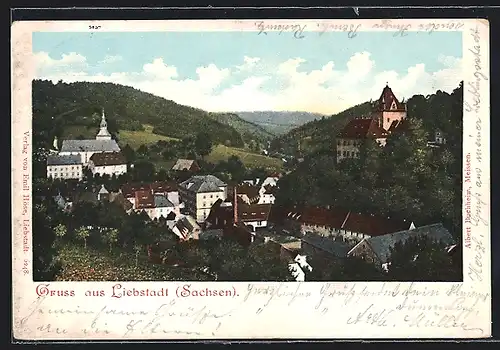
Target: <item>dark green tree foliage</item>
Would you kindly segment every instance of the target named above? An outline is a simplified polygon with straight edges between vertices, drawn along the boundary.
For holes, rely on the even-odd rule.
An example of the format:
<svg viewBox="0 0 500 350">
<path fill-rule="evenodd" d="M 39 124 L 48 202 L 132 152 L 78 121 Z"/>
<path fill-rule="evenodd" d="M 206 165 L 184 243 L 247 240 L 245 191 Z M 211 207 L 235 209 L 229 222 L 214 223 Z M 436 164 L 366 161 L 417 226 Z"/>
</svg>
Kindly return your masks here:
<svg viewBox="0 0 500 350">
<path fill-rule="evenodd" d="M 134 179 L 142 181 L 150 181 L 154 178 L 156 170 L 154 164 L 146 160 L 141 160 L 134 163 L 134 168 L 133 166 L 132 172 Z"/>
<path fill-rule="evenodd" d="M 440 92 L 426 97 L 416 96 L 408 101 L 407 131 L 390 134 L 385 147 L 379 147 L 370 142 L 361 148 L 361 157 L 336 164 L 334 149 L 313 152 L 290 173 L 281 179 L 277 199 L 278 203 L 284 205 L 301 204 L 343 207 L 347 209 L 387 216 L 410 219 L 420 226 L 441 221 L 458 240 L 461 236 L 461 186 L 462 176 L 461 147 L 462 133 L 461 128 L 463 89 L 462 84 L 451 94 Z M 428 147 L 427 142 L 433 138 L 436 126 L 444 131 L 448 141 L 446 145 L 439 148 Z M 332 132 L 327 129 L 322 132 Z"/>
<path fill-rule="evenodd" d="M 403 243 L 397 243 L 391 251 L 391 255 L 388 276 L 390 280 L 401 281 L 421 281 L 425 278 L 425 281 L 460 281 L 462 278 L 461 274 L 462 268 L 459 254 L 447 254 L 444 245 L 429 238 L 425 237 L 411 238 Z"/>
<path fill-rule="evenodd" d="M 387 280 L 387 276 L 372 263 L 367 262 L 359 258 L 352 257 L 341 259 L 320 259 L 313 257 L 307 259 L 308 263 L 314 268 L 311 272 L 306 271 L 306 281 L 378 281 Z"/>
<path fill-rule="evenodd" d="M 33 256 L 33 277 L 34 281 L 49 281 L 54 280 L 55 277 L 60 270 L 61 266 L 58 259 L 58 255 L 55 243 L 57 238 L 53 226 L 56 226 L 53 214 L 57 208 L 52 208 L 52 205 L 47 206 L 37 201 L 33 203 L 33 228 L 32 232 Z"/>
<path fill-rule="evenodd" d="M 207 133 L 206 132 L 202 132 L 202 133 L 197 134 L 194 143 L 195 150 L 197 154 L 199 154 L 202 158 L 209 154 L 212 150 L 213 145 L 211 136 Z"/>
</svg>

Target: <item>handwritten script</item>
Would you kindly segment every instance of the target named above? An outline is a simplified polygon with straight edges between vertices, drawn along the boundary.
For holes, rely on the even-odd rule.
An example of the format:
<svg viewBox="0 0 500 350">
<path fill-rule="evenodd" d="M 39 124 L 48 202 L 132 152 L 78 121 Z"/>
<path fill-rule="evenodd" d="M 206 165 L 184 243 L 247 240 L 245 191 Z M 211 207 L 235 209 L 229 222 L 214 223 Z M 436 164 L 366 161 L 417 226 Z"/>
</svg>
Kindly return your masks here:
<svg viewBox="0 0 500 350">
<path fill-rule="evenodd" d="M 483 165 L 489 166 L 489 161 L 484 159 L 484 153 L 483 149 L 485 145 L 483 140 L 484 128 L 483 114 L 482 112 L 483 102 L 482 89 L 488 78 L 484 62 L 485 58 L 479 30 L 475 27 L 470 29 L 470 32 L 463 35 L 469 35 L 471 40 L 472 44 L 467 50 L 472 59 L 472 79 L 468 80 L 465 88 L 469 96 L 464 99 L 464 109 L 466 116 L 474 118 L 473 131 L 469 133 L 469 138 L 473 140 L 473 152 L 471 171 L 474 176 L 472 180 L 468 181 L 469 185 L 467 192 L 470 195 L 465 199 L 470 202 L 470 207 L 468 217 L 466 221 L 466 232 L 470 235 L 474 254 L 473 258 L 467 264 L 467 276 L 473 281 L 483 281 L 485 272 L 483 265 L 483 260 L 487 255 L 484 241 L 486 237 L 484 229 L 489 226 L 489 211 L 488 203 L 489 191 L 483 191 L 487 185 L 485 178 L 486 172 Z"/>
<path fill-rule="evenodd" d="M 287 315 L 287 310 L 293 310 L 292 305 L 300 305 L 305 316 L 328 317 L 330 326 L 349 327 L 356 325 L 390 329 L 396 327 L 409 328 L 455 328 L 464 334 L 471 333 L 475 336 L 484 335 L 483 322 L 478 322 L 478 316 L 483 304 L 489 300 L 489 294 L 463 288 L 462 283 L 452 284 L 444 288 L 435 289 L 414 283 L 384 283 L 372 286 L 364 283 L 323 283 L 318 290 L 318 284 L 294 283 L 278 283 L 270 285 L 248 284 L 238 298 L 229 299 L 223 303 L 192 302 L 172 298 L 147 307 L 139 307 L 141 302 L 127 304 L 110 302 L 77 304 L 73 303 L 58 303 L 45 296 L 37 297 L 17 324 L 28 334 L 42 336 L 61 336 L 78 335 L 88 337 L 102 337 L 107 335 L 121 338 L 148 337 L 213 337 L 230 335 L 232 325 L 244 319 L 249 331 L 253 324 L 265 324 L 273 319 L 268 316 L 279 314 L 285 319 L 293 319 L 294 315 Z M 77 318 L 78 329 L 68 327 L 68 320 Z M 325 327 L 325 337 L 332 336 L 329 332 Z"/>
</svg>

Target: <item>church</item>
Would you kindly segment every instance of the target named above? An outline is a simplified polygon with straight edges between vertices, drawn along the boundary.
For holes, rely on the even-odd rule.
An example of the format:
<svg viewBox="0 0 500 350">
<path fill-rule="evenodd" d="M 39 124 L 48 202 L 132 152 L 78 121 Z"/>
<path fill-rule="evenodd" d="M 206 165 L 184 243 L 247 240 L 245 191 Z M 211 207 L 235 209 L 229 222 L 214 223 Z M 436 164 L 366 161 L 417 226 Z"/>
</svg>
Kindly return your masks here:
<svg viewBox="0 0 500 350">
<path fill-rule="evenodd" d="M 96 164 L 99 159 L 99 170 L 97 173 L 117 176 L 126 172 L 126 161 L 117 142 L 112 137 L 108 130 L 105 115 L 103 109 L 100 125 L 100 129 L 95 139 L 79 140 L 63 140 L 61 150 L 57 151 L 57 139 L 54 140 L 54 147 L 57 154 L 50 156 L 50 162 L 47 162 L 47 177 L 55 177 L 51 175 L 58 172 L 61 164 L 66 164 L 70 159 L 72 166 L 80 164 L 82 168 L 91 168 L 94 175 L 96 174 Z M 67 175 L 57 177 L 81 179 L 81 172 L 73 178 L 70 171 Z M 55 173 L 53 166 L 59 166 Z M 106 164 L 106 160 L 112 160 L 110 164 Z"/>
<path fill-rule="evenodd" d="M 352 119 L 340 132 L 337 136 L 337 162 L 347 158 L 360 158 L 360 147 L 366 139 L 371 139 L 376 141 L 379 145 L 384 146 L 388 135 L 399 129 L 403 129 L 407 113 L 407 104 L 399 101 L 390 87 L 386 85 L 377 101 L 375 102 L 373 111 L 369 117 Z"/>
</svg>

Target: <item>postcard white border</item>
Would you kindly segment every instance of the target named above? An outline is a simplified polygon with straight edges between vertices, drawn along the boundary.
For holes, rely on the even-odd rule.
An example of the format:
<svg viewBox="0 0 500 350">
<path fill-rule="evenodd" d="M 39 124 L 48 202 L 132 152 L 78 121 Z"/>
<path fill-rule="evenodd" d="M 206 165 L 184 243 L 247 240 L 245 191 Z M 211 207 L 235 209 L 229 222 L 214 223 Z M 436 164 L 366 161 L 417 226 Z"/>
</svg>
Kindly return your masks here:
<svg viewBox="0 0 500 350">
<path fill-rule="evenodd" d="M 489 125 L 489 23 L 483 19 L 464 19 L 356 20 L 229 20 L 123 21 L 75 21 L 15 22 L 12 26 L 12 104 L 13 312 L 13 336 L 19 340 L 202 339 L 241 339 L 402 338 L 483 338 L 491 336 L 491 307 Z M 33 283 L 31 273 L 31 199 L 25 203 L 28 214 L 23 215 L 23 195 L 31 195 L 31 191 L 23 188 L 23 178 L 31 185 L 31 82 L 35 72 L 32 63 L 32 33 L 37 31 L 252 31 L 281 32 L 290 35 L 329 30 L 356 36 L 365 31 L 390 31 L 400 36 L 410 31 L 449 31 L 458 30 L 463 32 L 464 102 L 464 167 L 470 159 L 471 182 L 463 185 L 464 194 L 468 189 L 474 194 L 471 206 L 472 213 L 480 219 L 476 226 L 464 223 L 464 240 L 468 226 L 471 237 L 470 248 L 464 248 L 464 283 L 367 283 L 310 282 L 304 283 L 260 283 L 192 282 L 191 287 L 238 291 L 231 297 L 175 297 L 176 289 L 186 283 L 180 282 L 122 282 L 124 288 L 168 288 L 169 296 L 164 298 L 138 297 L 110 298 L 110 292 L 115 282 L 51 282 L 49 288 L 56 290 L 75 290 L 75 297 L 49 297 L 39 300 L 35 290 L 40 283 Z M 410 303 L 432 309 L 427 311 L 398 308 L 405 299 Z M 85 290 L 106 290 L 107 297 L 84 297 Z M 417 317 L 424 317 L 418 323 L 414 321 Z"/>
</svg>

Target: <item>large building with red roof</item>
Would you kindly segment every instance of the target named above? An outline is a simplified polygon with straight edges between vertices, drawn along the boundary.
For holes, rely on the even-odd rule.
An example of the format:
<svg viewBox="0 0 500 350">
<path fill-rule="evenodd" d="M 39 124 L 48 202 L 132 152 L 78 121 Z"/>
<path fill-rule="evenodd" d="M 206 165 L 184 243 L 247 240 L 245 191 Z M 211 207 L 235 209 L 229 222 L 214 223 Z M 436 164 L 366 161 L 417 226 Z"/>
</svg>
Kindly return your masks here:
<svg viewBox="0 0 500 350">
<path fill-rule="evenodd" d="M 399 101 L 396 97 L 391 88 L 387 85 L 383 90 L 381 96 L 375 103 L 374 109 L 370 116 L 357 118 L 350 120 L 339 133 L 336 140 L 337 162 L 347 158 L 360 158 L 361 146 L 368 140 L 373 140 L 381 146 L 385 146 L 387 136 L 406 125 L 404 122 L 406 118 L 407 108 L 405 103 Z"/>
</svg>

